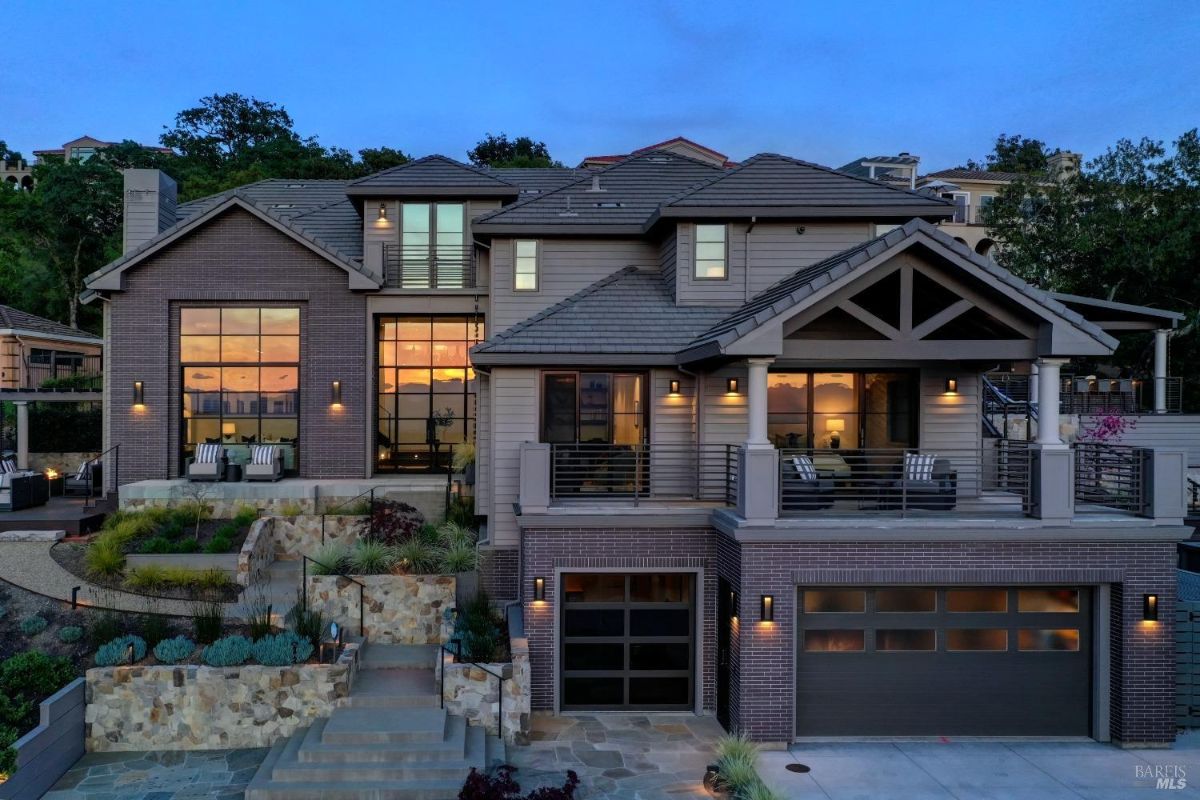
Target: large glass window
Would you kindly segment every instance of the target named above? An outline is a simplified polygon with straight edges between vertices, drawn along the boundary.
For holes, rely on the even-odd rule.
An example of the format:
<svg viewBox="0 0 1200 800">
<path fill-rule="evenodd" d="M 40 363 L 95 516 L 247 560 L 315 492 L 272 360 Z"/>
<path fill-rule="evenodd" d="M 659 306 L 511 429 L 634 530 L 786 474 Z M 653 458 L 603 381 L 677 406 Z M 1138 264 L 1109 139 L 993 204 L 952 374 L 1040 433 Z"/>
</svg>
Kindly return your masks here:
<svg viewBox="0 0 1200 800">
<path fill-rule="evenodd" d="M 246 463 L 251 446 L 258 443 L 282 444 L 285 470 L 296 470 L 299 408 L 300 314 L 299 308 L 271 307 L 180 308 L 180 360 L 182 371 L 183 454 L 190 457 L 198 443 L 224 443 L 233 462 Z"/>
<path fill-rule="evenodd" d="M 557 444 L 577 443 L 630 445 L 644 443 L 646 436 L 644 389 L 644 376 L 640 374 L 598 372 L 547 372 L 543 377 L 542 441 Z"/>
<path fill-rule="evenodd" d="M 915 377 L 912 373 L 834 372 L 771 372 L 768 381 L 768 433 L 778 448 L 825 448 L 832 449 L 912 447 L 916 445 Z"/>
<path fill-rule="evenodd" d="M 476 415 L 477 381 L 469 360 L 468 350 L 485 336 L 482 317 L 421 315 L 417 316 L 382 316 L 377 318 L 377 471 L 420 471 L 445 468 L 454 445 L 474 441 Z"/>
<path fill-rule="evenodd" d="M 461 288 L 471 284 L 469 269 L 471 255 L 466 236 L 466 211 L 464 203 L 452 202 L 448 203 L 402 203 L 401 208 L 401 266 L 398 282 L 402 288 Z"/>
</svg>

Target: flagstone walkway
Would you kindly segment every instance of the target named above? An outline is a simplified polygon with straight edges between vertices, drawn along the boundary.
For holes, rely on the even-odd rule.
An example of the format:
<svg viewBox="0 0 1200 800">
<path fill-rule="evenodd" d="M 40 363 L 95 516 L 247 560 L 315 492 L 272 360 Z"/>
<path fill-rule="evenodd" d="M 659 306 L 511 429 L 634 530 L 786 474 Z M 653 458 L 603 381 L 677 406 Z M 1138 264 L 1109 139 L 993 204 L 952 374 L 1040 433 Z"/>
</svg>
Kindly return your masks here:
<svg viewBox="0 0 1200 800">
<path fill-rule="evenodd" d="M 43 800 L 201 800 L 241 800 L 247 785 L 267 753 L 268 748 L 230 750 L 93 753 L 84 756 L 43 796 Z"/>
</svg>

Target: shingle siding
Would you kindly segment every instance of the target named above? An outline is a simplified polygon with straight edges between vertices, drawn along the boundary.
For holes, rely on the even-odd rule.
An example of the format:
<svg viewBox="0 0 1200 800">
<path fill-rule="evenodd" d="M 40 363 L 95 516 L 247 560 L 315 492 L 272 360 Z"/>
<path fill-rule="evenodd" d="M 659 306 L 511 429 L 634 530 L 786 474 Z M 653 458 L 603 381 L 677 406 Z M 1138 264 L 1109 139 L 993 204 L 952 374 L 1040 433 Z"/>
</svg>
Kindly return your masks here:
<svg viewBox="0 0 1200 800">
<path fill-rule="evenodd" d="M 113 293 L 109 309 L 110 338 L 106 360 L 106 381 L 110 387 L 132 386 L 133 380 L 145 381 L 145 409 L 134 410 L 117 387 L 112 389 L 113 402 L 106 404 L 111 444 L 121 444 L 121 482 L 177 477 L 180 465 L 181 389 L 178 343 L 179 307 L 185 305 L 280 305 L 300 307 L 302 320 L 299 465 L 303 477 L 363 477 L 365 468 L 365 380 L 367 365 L 365 296 L 348 291 L 346 272 L 241 210 L 233 210 L 125 273 L 123 291 Z M 342 380 L 343 409 L 330 408 L 331 381 Z"/>
</svg>

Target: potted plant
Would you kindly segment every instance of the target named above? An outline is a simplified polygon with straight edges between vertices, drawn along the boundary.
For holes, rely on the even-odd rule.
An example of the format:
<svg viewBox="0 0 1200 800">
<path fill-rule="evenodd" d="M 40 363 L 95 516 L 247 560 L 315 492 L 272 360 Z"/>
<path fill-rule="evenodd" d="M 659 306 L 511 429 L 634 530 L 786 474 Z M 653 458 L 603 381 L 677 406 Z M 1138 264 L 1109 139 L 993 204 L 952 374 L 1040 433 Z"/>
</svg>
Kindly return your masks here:
<svg viewBox="0 0 1200 800">
<path fill-rule="evenodd" d="M 466 442 L 455 448 L 452 464 L 453 471 L 464 475 L 464 484 L 472 487 L 475 483 L 475 472 L 476 450 L 474 443 Z"/>
</svg>

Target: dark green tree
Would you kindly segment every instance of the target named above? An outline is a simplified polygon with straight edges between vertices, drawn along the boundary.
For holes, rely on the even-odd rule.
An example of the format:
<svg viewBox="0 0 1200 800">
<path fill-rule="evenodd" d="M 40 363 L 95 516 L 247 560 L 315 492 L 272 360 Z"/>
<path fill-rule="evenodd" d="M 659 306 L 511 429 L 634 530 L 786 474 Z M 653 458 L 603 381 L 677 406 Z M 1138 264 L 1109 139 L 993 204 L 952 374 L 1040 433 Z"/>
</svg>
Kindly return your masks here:
<svg viewBox="0 0 1200 800">
<path fill-rule="evenodd" d="M 1051 151 L 1043 141 L 1037 139 L 1024 137 L 1018 134 L 1010 135 L 1002 133 L 996 139 L 992 152 L 986 155 L 982 162 L 971 159 L 960 168 L 974 170 L 1031 174 L 1044 174 L 1047 169 L 1047 158 L 1060 150 L 1056 149 Z"/>
<path fill-rule="evenodd" d="M 363 174 L 371 174 L 406 163 L 411 160 L 410 156 L 398 149 L 384 146 L 385 147 L 360 149 L 358 152 Z"/>
<path fill-rule="evenodd" d="M 466 154 L 473 165 L 481 166 L 520 168 L 549 167 L 562 167 L 561 163 L 552 158 L 545 143 L 523 136 L 510 140 L 505 133 L 494 135 L 489 133 Z"/>
</svg>

